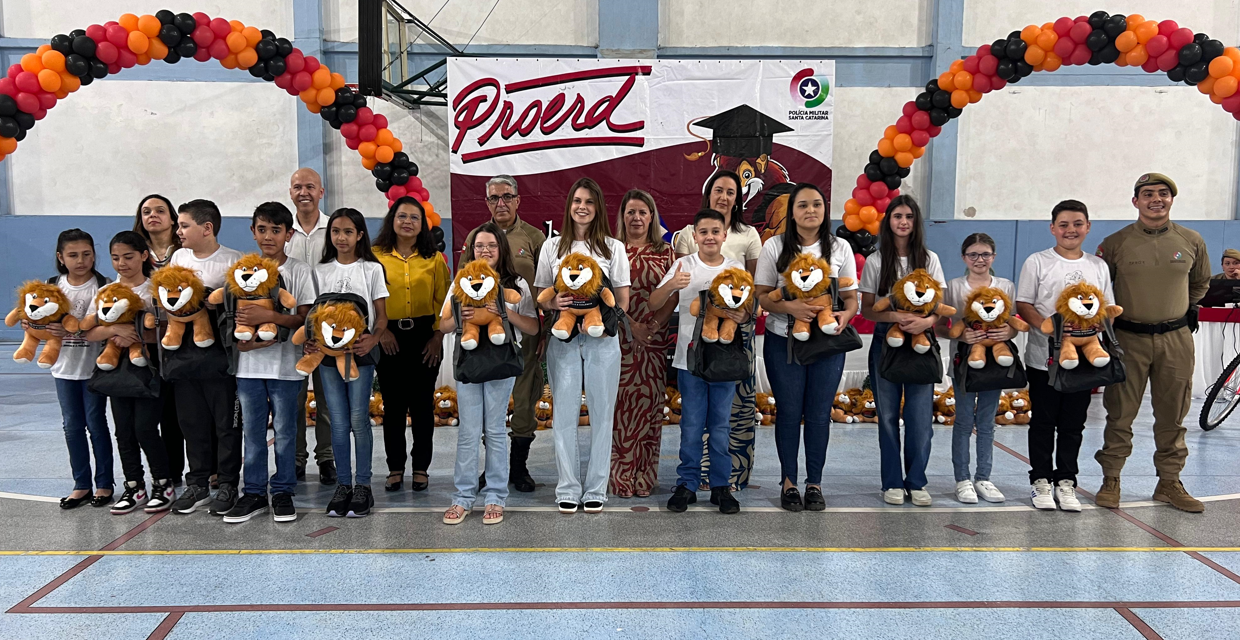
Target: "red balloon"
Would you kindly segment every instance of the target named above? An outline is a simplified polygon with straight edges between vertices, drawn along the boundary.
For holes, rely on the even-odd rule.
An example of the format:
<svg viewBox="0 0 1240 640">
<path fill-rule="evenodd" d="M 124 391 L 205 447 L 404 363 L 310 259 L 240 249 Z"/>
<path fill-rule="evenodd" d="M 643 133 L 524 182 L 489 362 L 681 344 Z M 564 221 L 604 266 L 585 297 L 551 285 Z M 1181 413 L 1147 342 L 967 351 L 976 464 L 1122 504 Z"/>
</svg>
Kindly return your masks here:
<svg viewBox="0 0 1240 640">
<path fill-rule="evenodd" d="M 14 98 L 17 105 L 20 110 L 25 113 L 32 114 L 41 108 L 39 100 L 35 94 L 26 92 L 19 92 Z"/>
<path fill-rule="evenodd" d="M 911 133 L 910 135 L 913 145 L 917 147 L 924 147 L 929 143 L 930 139 L 929 133 L 923 130 L 918 130 Z"/>
<path fill-rule="evenodd" d="M 45 110 L 53 108 L 57 104 L 57 99 L 55 95 L 49 92 L 42 91 L 36 94 L 41 108 Z"/>
<path fill-rule="evenodd" d="M 973 75 L 973 90 L 977 91 L 984 94 L 992 90 L 991 76 L 980 74 Z M 915 145 L 916 146 L 924 146 L 922 145 Z"/>
<path fill-rule="evenodd" d="M 41 90 L 36 74 L 24 71 L 17 76 L 15 82 L 15 86 L 21 91 L 34 94 Z"/>
<path fill-rule="evenodd" d="M 1071 29 L 1075 24 L 1071 18 L 1067 17 L 1063 17 L 1055 21 L 1053 29 L 1057 35 L 1062 38 L 1068 36 Z"/>
<path fill-rule="evenodd" d="M 207 14 L 203 12 L 196 12 L 191 15 L 194 17 L 196 25 L 207 25 L 211 22 L 211 18 Z"/>
<path fill-rule="evenodd" d="M 387 192 L 387 195 L 390 200 L 395 200 L 408 195 L 408 192 L 405 185 L 392 185 Z"/>
<path fill-rule="evenodd" d="M 895 126 L 896 126 L 899 133 L 909 133 L 914 130 L 910 117 L 906 115 L 900 117 L 897 121 Z"/>
<path fill-rule="evenodd" d="M 299 96 L 300 92 L 294 87 L 290 83 L 290 86 L 286 90 L 286 92 L 293 96 Z"/>
<path fill-rule="evenodd" d="M 12 64 L 7 70 L 7 78 L 15 80 L 18 75 L 24 71 L 20 64 Z"/>
<path fill-rule="evenodd" d="M 123 69 L 119 63 L 113 63 L 108 65 L 109 74 L 115 75 Z"/>
<path fill-rule="evenodd" d="M 430 195 L 428 190 L 424 188 L 420 188 L 419 193 L 422 202 L 426 202 L 429 201 L 429 197 Z"/>
<path fill-rule="evenodd" d="M 980 60 L 985 57 L 991 55 L 991 44 L 985 44 L 978 47 L 976 54 Z"/>
<path fill-rule="evenodd" d="M 997 69 L 998 63 L 998 59 L 992 55 L 987 55 L 979 60 L 978 67 L 979 72 L 986 75 L 994 75 Z"/>
<path fill-rule="evenodd" d="M 360 126 L 371 124 L 374 119 L 374 114 L 370 107 L 363 107 L 358 109 L 357 110 L 357 116 L 354 121 Z"/>
<path fill-rule="evenodd" d="M 0 79 L 0 94 L 7 95 L 14 98 L 18 93 L 15 83 L 12 79 L 5 77 L 7 78 Z"/>
<path fill-rule="evenodd" d="M 1087 22 L 1077 22 L 1070 28 L 1069 35 L 1072 40 L 1079 44 L 1084 44 L 1089 35 L 1093 29 Z"/>
<path fill-rule="evenodd" d="M 357 138 L 360 127 L 354 122 L 350 122 L 342 125 L 340 129 L 340 134 L 346 138 Z"/>
<path fill-rule="evenodd" d="M 858 204 L 862 206 L 869 206 L 873 204 L 874 199 L 868 189 L 863 189 L 857 188 L 852 191 L 853 199 L 857 200 Z"/>
<path fill-rule="evenodd" d="M 1159 30 L 1158 33 L 1163 36 L 1168 37 L 1180 27 L 1174 20 L 1165 20 L 1158 23 Z"/>
<path fill-rule="evenodd" d="M 1178 50 L 1168 50 L 1156 59 L 1159 70 L 1164 72 L 1169 71 L 1179 65 Z"/>
<path fill-rule="evenodd" d="M 86 35 L 96 42 L 96 44 L 100 43 L 106 40 L 106 29 L 102 25 L 92 24 L 85 29 Z"/>
<path fill-rule="evenodd" d="M 892 197 L 888 196 L 875 201 L 874 208 L 881 213 L 885 213 L 890 204 Z"/>
<path fill-rule="evenodd" d="M 1062 38 L 1057 40 L 1053 48 L 1054 53 L 1066 62 L 1076 47 L 1076 43 L 1070 38 Z"/>
<path fill-rule="evenodd" d="M 362 142 L 355 137 L 346 137 L 345 142 L 347 147 L 352 150 L 357 150 Z"/>
<path fill-rule="evenodd" d="M 931 126 L 927 131 L 928 135 L 932 138 L 937 137 L 941 131 L 941 127 L 937 126 Z"/>
<path fill-rule="evenodd" d="M 857 188 L 868 189 L 872 182 L 863 174 L 857 176 L 856 183 Z"/>
<path fill-rule="evenodd" d="M 369 142 L 374 140 L 378 129 L 372 124 L 360 125 L 358 137 L 361 141 Z"/>
<path fill-rule="evenodd" d="M 1006 86 L 1007 82 L 1001 78 L 997 77 L 993 77 L 991 80 L 991 91 L 997 91 L 1002 89 Z"/>
<path fill-rule="evenodd" d="M 422 180 L 418 177 L 414 176 L 409 179 L 408 184 L 410 190 L 415 190 L 423 193 L 425 197 L 429 197 L 429 192 L 424 187 Z"/>
<path fill-rule="evenodd" d="M 218 60 L 222 60 L 232 53 L 224 39 L 216 39 L 208 46 L 208 50 L 212 58 Z"/>
<path fill-rule="evenodd" d="M 1238 112 L 1232 113 L 1234 119 L 1240 121 L 1240 111 L 1236 111 Z"/>
<path fill-rule="evenodd" d="M 911 101 L 905 103 L 902 109 L 902 115 L 910 117 L 918 111 L 915 102 Z"/>
<path fill-rule="evenodd" d="M 1074 23 L 1077 23 L 1088 22 L 1089 18 L 1087 16 L 1081 15 L 1083 16 L 1078 16 L 1073 19 Z"/>
<path fill-rule="evenodd" d="M 1148 73 L 1151 73 L 1159 71 L 1157 59 L 1153 57 L 1149 57 L 1141 66 L 1142 70 Z"/>
<path fill-rule="evenodd" d="M 110 42 L 105 42 L 97 44 L 96 57 L 102 62 L 109 65 L 114 63 L 118 60 L 119 54 L 119 48 Z"/>
<path fill-rule="evenodd" d="M 318 59 L 313 56 L 306 56 L 303 70 L 309 73 L 313 74 L 321 65 Z"/>
<path fill-rule="evenodd" d="M 1224 110 L 1229 113 L 1235 113 L 1240 110 L 1240 92 L 1239 92 L 1227 98 L 1222 101 L 1221 105 Z"/>
<path fill-rule="evenodd" d="M 292 85 L 293 74 L 285 73 L 275 77 L 274 84 L 281 89 L 289 89 Z"/>
<path fill-rule="evenodd" d="M 193 57 L 197 61 L 201 62 L 205 62 L 211 59 L 211 56 L 208 48 L 200 47 L 196 52 Z"/>
<path fill-rule="evenodd" d="M 32 116 L 36 121 L 41 120 L 45 118 L 47 114 L 47 109 L 38 109 Z"/>
<path fill-rule="evenodd" d="M 1168 37 L 1160 34 L 1153 37 L 1145 44 L 1146 50 L 1151 58 L 1157 58 L 1167 51 L 1170 47 L 1170 42 Z"/>
<path fill-rule="evenodd" d="M 127 47 L 128 35 L 129 32 L 123 27 L 118 24 L 106 28 L 106 40 L 119 48 Z"/>
<path fill-rule="evenodd" d="M 204 48 L 210 45 L 215 39 L 214 33 L 207 24 L 199 24 L 192 32 L 191 37 L 198 47 Z"/>
<path fill-rule="evenodd" d="M 872 196 L 876 199 L 876 201 L 886 196 L 888 188 L 884 182 L 873 182 L 868 189 Z"/>
<path fill-rule="evenodd" d="M 229 35 L 232 31 L 232 27 L 228 21 L 222 18 L 216 18 L 210 21 L 209 26 L 217 39 L 222 39 Z"/>
<path fill-rule="evenodd" d="M 901 191 L 897 188 L 889 191 L 888 196 L 889 198 L 894 199 L 894 198 L 899 196 Z"/>
<path fill-rule="evenodd" d="M 127 69 L 136 66 L 137 62 L 137 56 L 127 48 L 122 49 L 118 49 L 118 60 L 117 62 L 122 69 Z"/>
<path fill-rule="evenodd" d="M 928 112 L 920 110 L 910 118 L 911 123 L 916 130 L 924 130 L 930 127 L 931 123 Z"/>
<path fill-rule="evenodd" d="M 306 72 L 304 70 L 292 76 L 292 86 L 300 91 L 304 91 L 308 89 L 312 86 L 313 80 L 311 74 Z"/>
<path fill-rule="evenodd" d="M 302 53 L 299 50 L 295 49 L 290 55 L 285 57 L 286 73 L 297 73 L 304 70 L 305 63 L 305 59 Z"/>
<path fill-rule="evenodd" d="M 1174 31 L 1168 36 L 1171 48 L 1178 51 L 1183 46 L 1193 41 L 1194 35 L 1191 29 L 1181 28 Z"/>
<path fill-rule="evenodd" d="M 976 56 L 970 56 L 963 61 L 963 70 L 971 74 L 976 74 L 979 70 L 980 59 Z"/>
<path fill-rule="evenodd" d="M 1083 44 L 1078 44 L 1072 53 L 1070 60 L 1073 65 L 1083 65 L 1088 63 L 1092 56 L 1092 53 L 1088 46 Z"/>
<path fill-rule="evenodd" d="M 374 114 L 373 118 L 372 123 L 376 129 L 383 129 L 388 127 L 388 120 L 384 115 L 380 114 Z"/>
</svg>

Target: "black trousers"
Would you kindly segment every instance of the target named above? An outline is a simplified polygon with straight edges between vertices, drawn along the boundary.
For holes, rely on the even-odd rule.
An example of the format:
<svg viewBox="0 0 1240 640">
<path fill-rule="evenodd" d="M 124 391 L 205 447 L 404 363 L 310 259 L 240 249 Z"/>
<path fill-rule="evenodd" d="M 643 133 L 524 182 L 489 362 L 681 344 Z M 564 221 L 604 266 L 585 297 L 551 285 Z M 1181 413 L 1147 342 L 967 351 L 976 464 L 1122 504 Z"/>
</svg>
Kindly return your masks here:
<svg viewBox="0 0 1240 640">
<path fill-rule="evenodd" d="M 162 397 L 155 399 L 111 397 L 110 401 L 118 452 L 120 456 L 126 481 L 136 482 L 143 486 L 145 474 L 141 456 L 145 454 L 154 480 L 170 479 L 171 475 L 166 448 L 160 434 L 159 426 L 164 408 Z"/>
<path fill-rule="evenodd" d="M 397 340 L 399 351 L 393 355 L 383 354 L 375 367 L 384 404 L 383 432 L 388 471 L 404 471 L 406 458 L 406 415 L 411 421 L 412 446 L 409 451 L 413 471 L 427 471 L 432 458 L 434 427 L 434 389 L 440 365 L 428 366 L 422 362 L 422 350 L 433 335 L 434 315 L 414 318 L 413 329 L 399 329 L 399 321 L 389 320 L 388 327 Z"/>
<path fill-rule="evenodd" d="M 160 420 L 160 436 L 163 441 L 172 479 L 177 480 L 181 479 L 185 471 L 185 446 L 184 437 L 179 424 L 174 390 L 172 384 L 165 383 L 161 387 L 162 414 Z"/>
<path fill-rule="evenodd" d="M 1089 406 L 1091 401 L 1091 392 L 1087 390 L 1070 394 L 1059 393 L 1050 386 L 1047 371 L 1028 367 L 1027 372 L 1032 410 L 1028 434 L 1028 444 L 1031 467 L 1030 480 L 1046 479 L 1055 484 L 1064 479 L 1071 480 L 1075 485 L 1078 471 L 1078 457 Z"/>
<path fill-rule="evenodd" d="M 212 473 L 218 473 L 218 482 L 238 485 L 242 463 L 242 427 L 236 420 L 236 380 L 231 378 L 177 381 L 174 386 L 180 424 L 185 438 L 190 471 L 186 474 L 186 484 L 207 487 Z"/>
</svg>

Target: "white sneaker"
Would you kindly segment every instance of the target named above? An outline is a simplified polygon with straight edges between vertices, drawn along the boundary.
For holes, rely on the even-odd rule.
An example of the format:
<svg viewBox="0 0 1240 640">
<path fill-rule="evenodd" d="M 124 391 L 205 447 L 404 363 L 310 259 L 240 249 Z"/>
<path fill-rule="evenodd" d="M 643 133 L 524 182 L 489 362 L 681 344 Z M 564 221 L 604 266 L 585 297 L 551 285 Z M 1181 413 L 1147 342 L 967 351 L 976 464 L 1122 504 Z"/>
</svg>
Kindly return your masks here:
<svg viewBox="0 0 1240 640">
<path fill-rule="evenodd" d="M 932 501 L 930 494 L 924 489 L 910 490 L 911 500 L 915 506 L 930 506 Z"/>
<path fill-rule="evenodd" d="M 966 479 L 957 483 L 956 488 L 956 497 L 959 502 L 967 504 L 976 504 L 978 501 L 978 496 L 974 488 L 972 481 Z"/>
<path fill-rule="evenodd" d="M 1065 479 L 1060 481 L 1055 489 L 1055 497 L 1061 510 L 1072 512 L 1081 512 L 1081 506 L 1075 492 L 1075 487 L 1073 481 Z"/>
<path fill-rule="evenodd" d="M 1034 481 L 1031 487 L 1031 495 L 1033 506 L 1038 509 L 1047 510 L 1054 510 L 1056 506 L 1055 500 L 1052 494 L 1052 488 L 1049 481 L 1045 479 L 1039 479 Z"/>
<path fill-rule="evenodd" d="M 894 488 L 883 491 L 883 499 L 887 504 L 896 505 L 901 505 L 904 503 L 905 493 L 903 489 L 898 488 Z"/>
<path fill-rule="evenodd" d="M 989 481 L 977 481 L 973 484 L 979 497 L 988 502 L 995 503 L 1001 503 L 1005 501 L 1005 497 L 1003 493 L 999 491 L 995 485 Z"/>
</svg>

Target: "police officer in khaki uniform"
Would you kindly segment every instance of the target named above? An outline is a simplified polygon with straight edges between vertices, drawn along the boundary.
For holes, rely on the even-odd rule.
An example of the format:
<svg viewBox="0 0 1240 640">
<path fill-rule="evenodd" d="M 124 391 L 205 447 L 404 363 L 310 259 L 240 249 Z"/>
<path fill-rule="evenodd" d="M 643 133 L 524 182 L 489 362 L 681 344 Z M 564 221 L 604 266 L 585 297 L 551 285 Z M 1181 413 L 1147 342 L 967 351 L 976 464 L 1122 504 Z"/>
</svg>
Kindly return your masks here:
<svg viewBox="0 0 1240 640">
<path fill-rule="evenodd" d="M 1153 173 L 1142 175 L 1135 184 L 1133 202 L 1139 213 L 1138 221 L 1105 238 L 1096 253 L 1109 265 L 1116 302 L 1124 311 L 1114 324 L 1127 373 L 1126 382 L 1105 388 L 1104 403 L 1107 413 L 1103 448 L 1094 455 L 1104 472 L 1104 483 L 1094 499 L 1098 506 L 1118 508 L 1121 496 L 1120 473 L 1132 450 L 1132 424 L 1141 407 L 1148 381 L 1151 392 L 1156 450 L 1153 458 L 1159 479 L 1153 498 L 1188 512 L 1201 513 L 1205 506 L 1186 491 L 1178 478 L 1188 454 L 1182 422 L 1190 407 L 1195 345 L 1190 332 L 1196 328 L 1196 304 L 1207 292 L 1211 269 L 1205 243 L 1198 233 L 1170 221 L 1169 215 L 1178 187 L 1164 174 Z"/>
<path fill-rule="evenodd" d="M 524 371 L 516 380 L 512 393 L 513 409 L 511 424 L 512 445 L 510 449 L 510 481 L 518 492 L 531 492 L 535 490 L 535 484 L 527 468 L 527 459 L 536 432 L 535 407 L 543 392 L 543 375 L 539 360 L 539 347 L 543 336 L 541 331 L 538 336 L 527 336 L 522 341 Z M 535 275 L 537 261 L 545 236 L 539 229 L 521 220 L 517 214 L 520 203 L 516 179 L 508 175 L 498 175 L 488 180 L 486 202 L 494 222 L 505 231 L 516 270 L 532 289 Z M 469 233 L 463 246 L 472 245 L 477 228 Z"/>
</svg>

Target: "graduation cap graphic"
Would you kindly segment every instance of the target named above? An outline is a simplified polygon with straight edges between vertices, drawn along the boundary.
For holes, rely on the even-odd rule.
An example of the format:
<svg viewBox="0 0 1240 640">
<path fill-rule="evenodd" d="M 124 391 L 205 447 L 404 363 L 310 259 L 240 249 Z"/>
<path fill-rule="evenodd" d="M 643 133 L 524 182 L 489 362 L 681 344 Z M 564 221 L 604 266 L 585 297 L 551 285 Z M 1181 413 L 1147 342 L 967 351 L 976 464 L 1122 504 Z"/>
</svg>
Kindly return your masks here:
<svg viewBox="0 0 1240 640">
<path fill-rule="evenodd" d="M 791 132 L 793 129 L 747 105 L 743 104 L 713 116 L 691 120 L 686 129 L 691 136 L 708 142 L 707 149 L 701 152 L 684 155 L 689 160 L 696 160 L 712 151 L 721 156 L 756 158 L 771 153 L 773 146 L 773 136 L 780 133 Z M 692 125 L 712 130 L 712 138 L 708 140 L 691 129 Z"/>
</svg>

